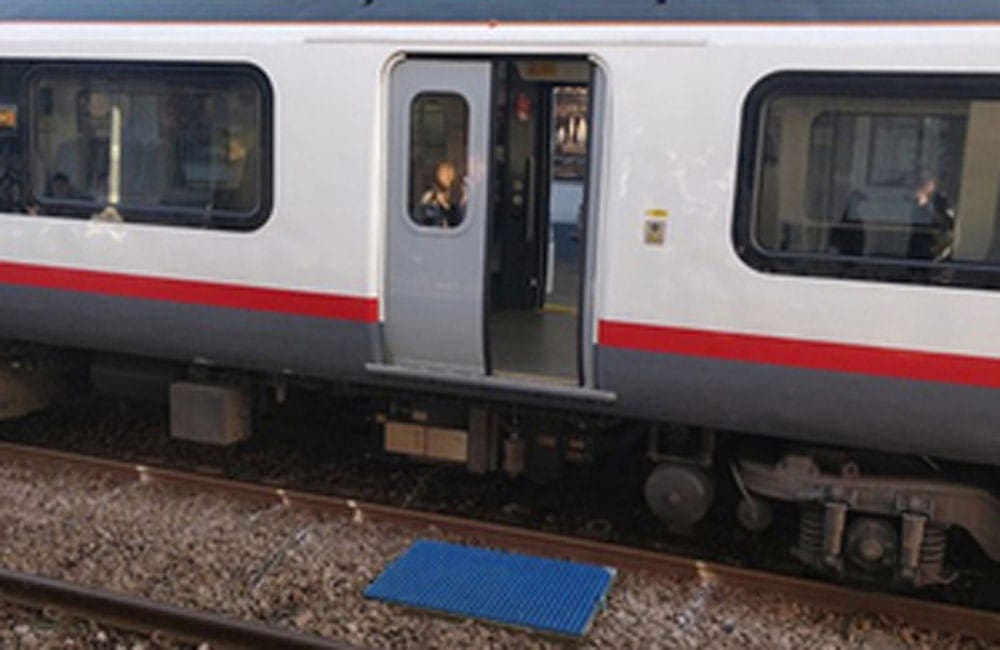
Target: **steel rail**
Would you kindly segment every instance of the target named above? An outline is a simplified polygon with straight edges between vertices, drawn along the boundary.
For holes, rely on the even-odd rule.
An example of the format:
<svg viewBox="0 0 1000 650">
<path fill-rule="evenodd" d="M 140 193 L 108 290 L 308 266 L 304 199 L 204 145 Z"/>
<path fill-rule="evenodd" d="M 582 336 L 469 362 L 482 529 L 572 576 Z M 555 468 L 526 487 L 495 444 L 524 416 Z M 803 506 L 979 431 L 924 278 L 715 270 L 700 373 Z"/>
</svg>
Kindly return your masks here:
<svg viewBox="0 0 1000 650">
<path fill-rule="evenodd" d="M 597 541 L 434 513 L 425 512 L 176 470 L 9 443 L 0 442 L 0 457 L 104 472 L 123 480 L 155 483 L 228 493 L 242 498 L 320 512 L 341 514 L 355 519 L 429 527 L 448 533 L 474 538 L 478 542 L 524 552 L 612 565 L 618 568 L 693 578 L 710 583 L 760 591 L 779 592 L 800 602 L 844 613 L 891 616 L 916 627 L 956 632 L 991 640 L 1000 640 L 1000 613 L 837 585 L 816 580 L 784 575 Z"/>
<path fill-rule="evenodd" d="M 217 648 L 285 648 L 299 650 L 353 650 L 354 646 L 341 642 L 245 620 L 176 606 L 45 577 L 16 572 L 0 568 L 0 599 L 44 610 L 99 622 L 115 628 L 148 634 L 161 646 L 171 642 L 199 643 L 208 642 Z"/>
</svg>

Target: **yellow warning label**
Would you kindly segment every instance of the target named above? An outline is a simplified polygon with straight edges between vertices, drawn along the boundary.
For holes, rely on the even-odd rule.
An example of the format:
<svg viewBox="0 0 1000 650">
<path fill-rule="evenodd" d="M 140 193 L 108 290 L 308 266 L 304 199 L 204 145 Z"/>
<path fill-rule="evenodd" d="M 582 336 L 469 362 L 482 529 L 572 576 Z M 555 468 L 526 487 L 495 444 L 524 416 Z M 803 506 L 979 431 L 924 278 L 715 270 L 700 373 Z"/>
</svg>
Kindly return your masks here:
<svg viewBox="0 0 1000 650">
<path fill-rule="evenodd" d="M 656 220 L 646 220 L 644 227 L 644 240 L 645 244 L 659 246 L 663 245 L 665 240 L 666 224 L 664 221 Z"/>
</svg>

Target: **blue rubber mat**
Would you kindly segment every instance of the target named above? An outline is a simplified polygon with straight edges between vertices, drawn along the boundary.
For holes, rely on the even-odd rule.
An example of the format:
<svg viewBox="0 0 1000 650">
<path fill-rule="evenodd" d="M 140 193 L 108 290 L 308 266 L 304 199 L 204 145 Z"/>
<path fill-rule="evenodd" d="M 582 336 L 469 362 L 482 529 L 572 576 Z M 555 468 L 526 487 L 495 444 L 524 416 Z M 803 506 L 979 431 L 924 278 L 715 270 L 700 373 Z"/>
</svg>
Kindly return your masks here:
<svg viewBox="0 0 1000 650">
<path fill-rule="evenodd" d="M 365 591 L 365 596 L 397 604 L 465 617 L 473 617 L 559 635 L 581 636 L 587 632 L 615 576 L 615 570 L 611 568 L 502 552 L 435 541 L 417 540 L 405 554 L 393 561 Z"/>
</svg>

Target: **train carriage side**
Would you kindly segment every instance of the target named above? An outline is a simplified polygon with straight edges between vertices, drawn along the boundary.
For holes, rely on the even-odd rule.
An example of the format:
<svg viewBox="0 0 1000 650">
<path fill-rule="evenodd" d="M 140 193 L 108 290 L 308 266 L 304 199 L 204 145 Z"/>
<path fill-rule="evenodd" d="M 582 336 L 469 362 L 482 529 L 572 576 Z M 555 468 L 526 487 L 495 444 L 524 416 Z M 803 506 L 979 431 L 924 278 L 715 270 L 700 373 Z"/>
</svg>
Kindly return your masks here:
<svg viewBox="0 0 1000 650">
<path fill-rule="evenodd" d="M 590 205 L 589 304 L 581 304 L 579 357 L 595 342 L 594 368 L 582 386 L 618 396 L 618 408 L 632 415 L 996 463 L 997 306 L 991 157 L 989 67 L 979 62 L 975 79 L 963 71 L 991 54 L 990 28 L 623 28 L 606 39 L 637 45 L 558 46 L 577 29 L 567 27 L 544 44 L 530 31 L 511 26 L 491 47 L 419 46 L 410 55 L 446 54 L 489 62 L 548 50 L 566 58 L 548 80 L 512 66 L 523 96 L 547 84 L 590 81 L 573 70 L 593 55 L 606 88 L 594 107 L 609 114 L 597 127 Z M 34 147 L 30 180 L 12 193 L 4 222 L 5 334 L 48 342 L 305 375 L 373 380 L 390 347 L 376 332 L 386 316 L 382 269 L 386 191 L 381 174 L 401 161 L 388 159 L 392 41 L 400 30 L 429 35 L 429 28 L 386 28 L 381 46 L 359 45 L 343 34 L 311 40 L 299 28 L 148 28 L 148 40 L 128 39 L 138 27 L 13 26 L 5 43 L 6 156 L 21 147 Z M 140 202 L 142 222 L 102 224 L 72 216 L 99 214 L 97 195 L 107 195 L 109 156 L 92 151 L 105 141 L 114 111 L 91 88 L 103 84 L 134 107 L 155 106 L 174 91 L 189 130 L 170 144 L 188 146 L 191 186 L 127 176 L 116 188 L 119 213 Z M 933 214 L 911 218 L 905 208 L 917 174 L 938 173 L 941 193 L 950 195 L 954 243 L 941 261 L 907 249 L 910 240 L 947 238 Z M 186 154 L 163 150 L 169 109 L 149 108 L 119 122 L 127 173 L 132 154 L 157 162 Z M 224 155 L 256 157 L 256 194 L 227 211 L 236 181 L 198 176 L 198 156 L 219 152 L 222 136 L 233 142 Z M 196 103 L 241 102 L 241 87 L 258 117 L 238 138 L 236 116 L 194 116 Z M 213 75 L 232 89 L 209 99 L 197 88 Z M 306 74 L 298 60 L 306 50 L 329 63 Z M 643 59 L 660 65 L 654 84 Z M 861 423 L 836 416 L 848 409 Z M 195 66 L 185 51 L 202 51 Z"/>
<path fill-rule="evenodd" d="M 649 417 L 904 453 L 928 454 L 991 464 L 1000 462 L 1000 296 L 996 291 L 1000 268 L 996 118 L 994 28 L 854 27 L 791 30 L 765 27 L 713 31 L 654 48 L 602 51 L 615 82 L 609 142 L 607 219 L 602 233 L 598 357 L 601 384 L 619 394 L 622 408 Z M 937 184 L 930 201 L 948 202 L 939 210 L 918 206 L 919 182 Z M 645 61 L 657 61 L 654 84 Z"/>
<path fill-rule="evenodd" d="M 757 532 L 770 526 L 772 501 L 793 502 L 801 508 L 797 559 L 819 570 L 867 576 L 891 566 L 896 580 L 922 586 L 951 580 L 945 559 L 949 528 L 964 528 L 994 562 L 1000 559 L 1000 508 L 994 470 L 1000 458 L 1000 331 L 997 115 L 995 27 L 829 27 L 792 30 L 760 26 L 664 37 L 660 47 L 602 51 L 614 81 L 601 251 L 596 361 L 600 386 L 616 392 L 622 411 L 653 420 L 777 436 L 786 441 L 767 451 L 760 441 L 729 467 L 743 496 L 735 512 L 742 526 Z M 644 486 L 648 506 L 670 526 L 683 531 L 704 516 L 712 502 L 713 475 L 702 468 L 715 440 L 706 432 L 701 452 L 678 461 L 673 432 L 651 435 L 649 455 L 657 464 Z M 973 463 L 984 471 L 943 471 L 929 456 Z M 867 450 L 890 452 L 873 458 Z"/>
<path fill-rule="evenodd" d="M 551 409 L 589 424 L 594 413 L 689 426 L 707 443 L 716 428 L 807 443 L 965 461 L 989 470 L 1000 463 L 1000 293 L 999 161 L 996 28 L 986 25 L 779 26 L 771 24 L 525 25 L 112 25 L 10 24 L 0 51 L 0 144 L 9 182 L 0 195 L 0 335 L 14 339 L 173 361 L 204 373 L 244 370 L 285 379 L 321 377 L 363 388 L 400 387 L 383 431 L 388 451 L 466 463 L 472 469 L 524 470 L 497 453 L 524 441 L 506 425 Z M 994 560 L 1000 555 L 998 499 L 987 491 L 942 477 L 918 482 L 859 474 L 852 459 L 831 476 L 809 449 L 771 466 L 741 458 L 732 468 L 747 496 L 741 522 L 759 527 L 764 499 L 792 500 L 827 517 L 822 549 L 800 549 L 803 560 L 822 567 L 847 530 L 869 548 L 888 542 L 887 521 L 898 521 L 903 550 L 939 544 L 947 526 L 965 527 Z M 667 523 L 693 525 L 711 504 L 709 449 L 678 464 L 675 449 L 655 449 L 646 500 Z M 943 566 L 925 566 L 901 553 L 899 574 L 916 585 L 947 581 Z M 551 199 L 561 191 L 570 175 L 580 207 L 560 222 Z M 555 438 L 540 428 L 532 443 Z"/>
<path fill-rule="evenodd" d="M 343 44 L 304 44 L 302 32 L 266 26 L 212 27 L 24 23 L 6 25 L 3 45 L 0 144 L 5 172 L 0 223 L 0 304 L 3 335 L 58 345 L 281 374 L 346 379 L 362 376 L 378 319 L 374 226 L 370 218 L 380 69 L 389 53 Z M 307 68 L 301 64 L 304 51 L 329 63 Z"/>
</svg>

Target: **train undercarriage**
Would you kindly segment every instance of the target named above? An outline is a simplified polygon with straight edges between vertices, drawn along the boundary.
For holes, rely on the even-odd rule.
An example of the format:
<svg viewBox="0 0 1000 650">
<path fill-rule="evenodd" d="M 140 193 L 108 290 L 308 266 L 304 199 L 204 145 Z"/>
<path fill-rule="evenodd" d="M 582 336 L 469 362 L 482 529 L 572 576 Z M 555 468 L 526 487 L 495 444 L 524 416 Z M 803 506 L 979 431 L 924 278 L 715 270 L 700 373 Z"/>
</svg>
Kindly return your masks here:
<svg viewBox="0 0 1000 650">
<path fill-rule="evenodd" d="M 796 512 L 797 538 L 789 553 L 802 565 L 837 579 L 856 579 L 911 588 L 948 584 L 960 576 L 949 561 L 949 540 L 955 530 L 971 538 L 989 561 L 1000 562 L 1000 500 L 988 469 L 966 475 L 930 458 L 908 458 L 859 450 L 795 446 L 788 442 L 683 426 L 632 421 L 609 415 L 591 415 L 414 393 L 368 391 L 362 395 L 371 403 L 381 451 L 421 462 L 464 465 L 470 473 L 502 472 L 513 478 L 524 476 L 541 485 L 552 485 L 569 468 L 598 466 L 604 457 L 630 447 L 635 453 L 631 464 L 650 468 L 644 483 L 644 503 L 671 534 L 690 535 L 710 511 L 724 509 L 731 525 L 755 535 L 766 535 L 779 508 Z M 233 444 L 252 436 L 254 416 L 265 405 L 279 409 L 288 386 L 286 380 L 119 357 L 98 357 L 22 344 L 8 344 L 4 350 L 4 367 L 0 369 L 0 419 L 14 419 L 41 410 L 80 389 L 163 402 L 169 406 L 171 436 L 181 439 L 216 445 Z M 717 498 L 721 485 L 736 499 Z"/>
<path fill-rule="evenodd" d="M 753 531 L 766 529 L 771 500 L 798 504 L 800 513 L 798 542 L 791 552 L 805 565 L 837 575 L 888 576 L 895 582 L 919 587 L 947 583 L 957 578 L 946 564 L 947 534 L 952 527 L 967 531 L 991 560 L 1000 562 L 1000 500 L 983 488 L 947 480 L 862 472 L 858 463 L 848 458 L 829 470 L 822 468 L 823 452 L 811 454 L 789 453 L 773 464 L 741 458 L 732 469 L 743 495 L 736 514 L 742 526 Z"/>
<path fill-rule="evenodd" d="M 502 471 L 513 477 L 523 474 L 542 484 L 553 481 L 568 466 L 597 463 L 609 450 L 609 439 L 641 447 L 650 470 L 644 485 L 646 505 L 672 534 L 688 535 L 713 508 L 729 508 L 732 523 L 751 533 L 764 536 L 772 524 L 776 505 L 797 508 L 797 541 L 789 551 L 803 566 L 837 579 L 862 580 L 912 589 L 949 584 L 960 576 L 947 560 L 950 531 L 964 531 L 993 563 L 1000 561 L 1000 503 L 988 478 L 963 479 L 930 458 L 900 459 L 888 454 L 816 447 L 793 447 L 784 442 L 687 427 L 614 420 L 587 419 L 514 409 L 468 408 L 460 402 L 427 403 L 414 409 L 411 402 L 394 402 L 378 416 L 385 451 L 437 462 L 461 462 L 472 472 Z M 735 486 L 739 497 L 733 504 L 718 498 L 717 485 L 725 480 Z"/>
</svg>

